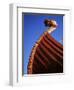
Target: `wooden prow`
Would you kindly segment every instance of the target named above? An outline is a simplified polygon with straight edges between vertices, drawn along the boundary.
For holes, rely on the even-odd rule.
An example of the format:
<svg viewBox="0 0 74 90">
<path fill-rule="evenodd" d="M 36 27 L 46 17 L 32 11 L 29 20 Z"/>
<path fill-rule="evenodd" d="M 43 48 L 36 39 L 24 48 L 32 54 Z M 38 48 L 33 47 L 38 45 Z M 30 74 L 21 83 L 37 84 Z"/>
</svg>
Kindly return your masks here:
<svg viewBox="0 0 74 90">
<path fill-rule="evenodd" d="M 63 71 L 63 45 L 55 40 L 49 33 L 51 33 L 55 30 L 56 30 L 57 25 L 56 21 L 52 20 L 45 20 L 44 22 L 46 27 L 47 25 L 49 27 L 46 32 L 43 33 L 43 34 L 36 43 L 33 48 L 31 52 L 28 65 L 28 69 L 27 73 L 30 74 L 40 74 L 44 73 L 42 74 L 47 73 L 62 73 Z"/>
</svg>

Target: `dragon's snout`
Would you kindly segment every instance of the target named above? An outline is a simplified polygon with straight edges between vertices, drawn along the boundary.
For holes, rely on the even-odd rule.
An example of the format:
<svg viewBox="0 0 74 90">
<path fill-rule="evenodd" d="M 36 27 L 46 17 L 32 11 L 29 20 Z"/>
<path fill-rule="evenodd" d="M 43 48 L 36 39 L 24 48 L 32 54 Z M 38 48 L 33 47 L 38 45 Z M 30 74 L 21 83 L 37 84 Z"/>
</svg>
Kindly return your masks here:
<svg viewBox="0 0 74 90">
<path fill-rule="evenodd" d="M 52 27 L 57 27 L 58 24 L 57 23 L 55 20 L 51 20 L 47 19 L 44 21 L 45 26 Z"/>
</svg>

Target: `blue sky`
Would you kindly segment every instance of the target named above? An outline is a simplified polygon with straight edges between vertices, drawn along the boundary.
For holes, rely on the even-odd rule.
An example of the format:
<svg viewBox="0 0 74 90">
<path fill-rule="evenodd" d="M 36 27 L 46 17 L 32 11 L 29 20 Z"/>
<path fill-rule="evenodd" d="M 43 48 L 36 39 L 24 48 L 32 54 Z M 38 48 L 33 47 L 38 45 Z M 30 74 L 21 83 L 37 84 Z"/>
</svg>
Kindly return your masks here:
<svg viewBox="0 0 74 90">
<path fill-rule="evenodd" d="M 64 43 L 60 42 L 63 37 L 63 15 L 55 15 L 51 14 L 53 15 L 49 14 L 50 15 L 46 14 L 40 14 L 28 13 L 24 13 L 23 18 L 24 23 L 23 27 L 24 31 L 24 74 L 27 74 L 27 67 L 29 59 L 30 54 L 33 47 L 35 43 L 43 33 L 44 32 L 48 29 L 47 28 L 44 24 L 44 20 L 47 19 L 51 19 L 55 20 L 58 24 L 58 26 L 56 30 L 51 34 L 57 41 L 63 44 Z"/>
</svg>

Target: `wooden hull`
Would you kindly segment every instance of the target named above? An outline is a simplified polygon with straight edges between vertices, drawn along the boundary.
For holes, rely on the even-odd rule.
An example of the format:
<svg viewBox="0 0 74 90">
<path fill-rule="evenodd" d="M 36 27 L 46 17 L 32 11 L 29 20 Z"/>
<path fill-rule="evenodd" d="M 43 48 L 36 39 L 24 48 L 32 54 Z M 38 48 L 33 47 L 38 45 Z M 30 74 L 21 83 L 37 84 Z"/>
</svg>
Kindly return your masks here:
<svg viewBox="0 0 74 90">
<path fill-rule="evenodd" d="M 36 43 L 32 50 L 29 60 L 28 67 L 27 66 L 28 70 L 27 73 L 30 74 L 40 74 L 55 73 L 62 73 L 63 71 L 63 45 L 62 45 L 58 42 L 50 35 L 49 34 L 48 32 L 45 32 Z"/>
</svg>

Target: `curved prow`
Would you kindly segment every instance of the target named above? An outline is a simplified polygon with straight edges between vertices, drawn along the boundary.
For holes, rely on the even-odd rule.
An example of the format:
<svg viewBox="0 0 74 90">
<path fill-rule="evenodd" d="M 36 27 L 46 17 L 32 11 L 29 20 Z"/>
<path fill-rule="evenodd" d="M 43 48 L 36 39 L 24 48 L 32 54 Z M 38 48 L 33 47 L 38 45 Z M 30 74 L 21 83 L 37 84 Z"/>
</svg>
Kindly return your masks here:
<svg viewBox="0 0 74 90">
<path fill-rule="evenodd" d="M 57 25 L 56 21 L 52 20 L 47 20 L 47 18 L 44 22 L 45 26 L 46 26 L 48 27 L 47 32 L 46 30 L 36 43 L 32 49 L 29 59 L 28 68 L 27 66 L 28 70 L 27 73 L 30 74 L 37 74 L 52 73 L 62 73 L 63 71 L 63 45 L 54 39 L 51 35 L 51 34 L 48 33 L 52 33 L 55 29 L 56 31 Z"/>
</svg>

